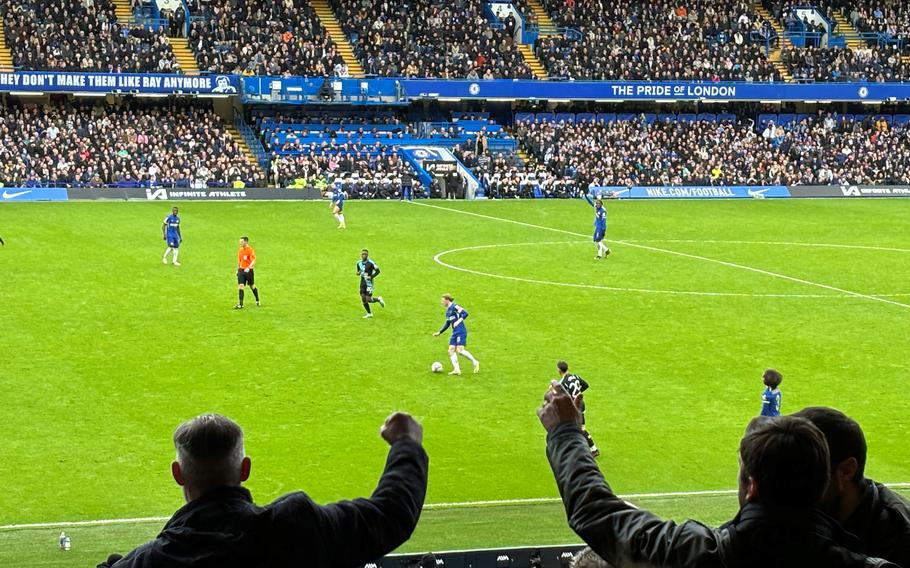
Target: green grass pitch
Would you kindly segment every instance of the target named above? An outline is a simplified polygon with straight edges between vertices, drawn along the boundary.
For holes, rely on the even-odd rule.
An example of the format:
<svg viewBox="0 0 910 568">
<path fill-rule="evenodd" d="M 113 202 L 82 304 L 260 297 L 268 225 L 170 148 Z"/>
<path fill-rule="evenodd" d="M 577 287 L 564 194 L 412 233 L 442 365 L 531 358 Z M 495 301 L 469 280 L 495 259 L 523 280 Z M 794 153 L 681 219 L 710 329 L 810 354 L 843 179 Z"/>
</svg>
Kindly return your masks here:
<svg viewBox="0 0 910 568">
<path fill-rule="evenodd" d="M 171 434 L 179 422 L 205 411 L 225 412 L 245 428 L 254 471 L 248 485 L 259 503 L 300 488 L 323 502 L 370 493 L 387 453 L 377 429 L 390 410 L 408 410 L 423 422 L 431 465 L 428 504 L 556 497 L 556 488 L 544 456 L 544 434 L 534 414 L 558 359 L 565 358 L 590 384 L 588 426 L 604 452 L 599 462 L 619 494 L 642 494 L 732 489 L 736 479 L 736 446 L 746 422 L 760 410 L 761 371 L 769 365 L 783 370 L 783 411 L 819 404 L 838 407 L 860 421 L 870 442 L 869 476 L 885 482 L 908 482 L 906 400 L 910 346 L 910 200 L 608 202 L 612 257 L 594 261 L 591 208 L 579 200 L 415 204 L 349 202 L 347 231 L 337 230 L 326 203 L 180 203 L 184 236 L 180 268 L 162 265 L 160 227 L 169 203 L 3 204 L 0 210 L 3 274 L 0 375 L 3 438 L 0 465 L 0 566 L 92 566 L 111 552 L 124 552 L 156 535 L 162 521 L 68 527 L 75 550 L 62 554 L 55 546 L 60 527 L 18 528 L 20 524 L 168 516 L 182 504 L 180 491 L 170 478 Z M 559 504 L 544 502 L 429 507 L 406 551 L 575 542 Z M 447 337 L 431 338 L 443 321 L 439 295 L 449 291 L 471 312 L 469 348 L 482 362 L 482 374 L 453 378 L 428 372 L 433 360 L 446 363 Z M 665 516 L 720 522 L 737 508 L 731 495 L 657 496 L 637 500 Z M 257 275 L 264 307 L 234 311 L 236 242 L 245 233 L 258 253 Z M 354 264 L 365 246 L 383 269 L 376 288 L 389 305 L 363 321 Z"/>
</svg>

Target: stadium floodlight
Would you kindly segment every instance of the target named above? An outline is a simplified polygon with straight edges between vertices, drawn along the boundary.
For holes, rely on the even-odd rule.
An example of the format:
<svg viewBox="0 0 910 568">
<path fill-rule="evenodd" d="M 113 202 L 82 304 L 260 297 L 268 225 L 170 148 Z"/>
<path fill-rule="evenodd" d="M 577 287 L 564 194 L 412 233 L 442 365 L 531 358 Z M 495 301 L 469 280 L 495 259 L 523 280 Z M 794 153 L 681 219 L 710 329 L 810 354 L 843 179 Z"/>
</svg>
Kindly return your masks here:
<svg viewBox="0 0 910 568">
<path fill-rule="evenodd" d="M 19 91 L 10 91 L 8 95 L 17 96 L 44 96 L 45 93 L 41 92 Z"/>
<path fill-rule="evenodd" d="M 759 102 L 762 104 L 773 104 L 778 105 L 782 104 L 783 100 L 760 100 Z"/>
</svg>

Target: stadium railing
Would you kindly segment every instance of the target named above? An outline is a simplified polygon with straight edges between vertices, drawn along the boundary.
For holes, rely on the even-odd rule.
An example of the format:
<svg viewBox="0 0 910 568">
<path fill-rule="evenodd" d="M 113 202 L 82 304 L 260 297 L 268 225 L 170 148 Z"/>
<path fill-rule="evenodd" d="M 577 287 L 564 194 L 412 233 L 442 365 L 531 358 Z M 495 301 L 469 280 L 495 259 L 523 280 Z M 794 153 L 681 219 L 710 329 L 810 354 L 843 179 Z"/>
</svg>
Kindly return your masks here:
<svg viewBox="0 0 910 568">
<path fill-rule="evenodd" d="M 579 544 L 531 547 L 486 549 L 393 555 L 388 556 L 376 562 L 367 564 L 362 568 L 412 568 L 429 565 L 450 568 L 567 568 L 573 556 L 584 547 Z"/>
</svg>

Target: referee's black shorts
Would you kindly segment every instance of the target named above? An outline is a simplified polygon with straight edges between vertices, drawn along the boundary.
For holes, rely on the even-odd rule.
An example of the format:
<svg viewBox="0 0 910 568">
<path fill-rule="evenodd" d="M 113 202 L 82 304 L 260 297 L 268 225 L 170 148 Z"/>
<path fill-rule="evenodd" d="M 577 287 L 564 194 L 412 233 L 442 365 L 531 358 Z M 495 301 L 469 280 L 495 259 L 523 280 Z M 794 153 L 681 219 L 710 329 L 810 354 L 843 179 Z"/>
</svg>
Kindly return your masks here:
<svg viewBox="0 0 910 568">
<path fill-rule="evenodd" d="M 237 281 L 239 285 L 254 286 L 254 270 L 250 268 L 248 272 L 243 269 L 238 269 L 237 274 Z"/>
</svg>

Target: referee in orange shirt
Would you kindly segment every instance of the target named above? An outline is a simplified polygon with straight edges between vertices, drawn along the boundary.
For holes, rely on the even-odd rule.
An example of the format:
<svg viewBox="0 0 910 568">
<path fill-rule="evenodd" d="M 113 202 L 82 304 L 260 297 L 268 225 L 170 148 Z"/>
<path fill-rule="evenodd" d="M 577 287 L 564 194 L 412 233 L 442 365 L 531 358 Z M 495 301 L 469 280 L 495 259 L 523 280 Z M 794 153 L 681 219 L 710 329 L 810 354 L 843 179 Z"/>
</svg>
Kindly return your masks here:
<svg viewBox="0 0 910 568">
<path fill-rule="evenodd" d="M 238 253 L 238 268 L 237 275 L 239 303 L 233 309 L 243 309 L 245 286 L 249 285 L 255 298 L 256 305 L 260 307 L 260 300 L 258 290 L 255 284 L 254 275 L 254 268 L 256 260 L 255 250 L 249 244 L 249 239 L 246 235 L 240 238 L 240 247 Z"/>
</svg>

